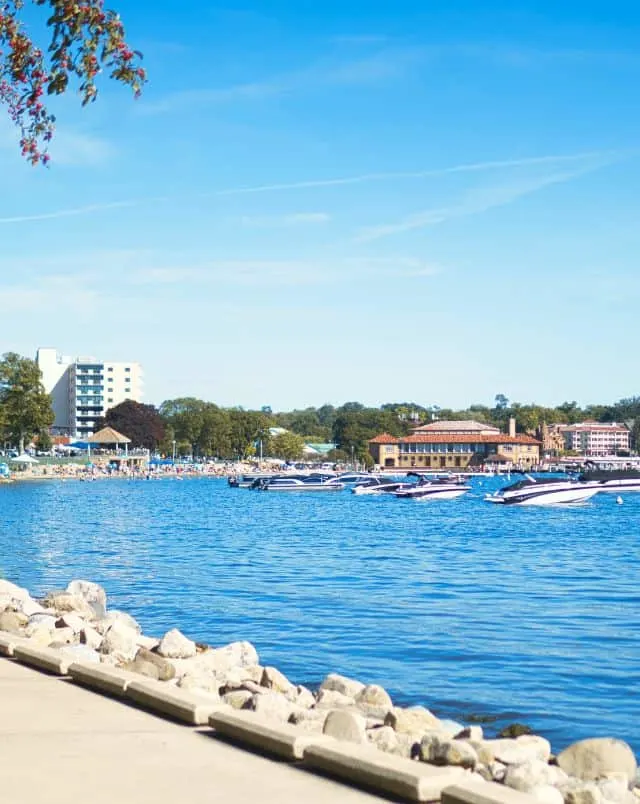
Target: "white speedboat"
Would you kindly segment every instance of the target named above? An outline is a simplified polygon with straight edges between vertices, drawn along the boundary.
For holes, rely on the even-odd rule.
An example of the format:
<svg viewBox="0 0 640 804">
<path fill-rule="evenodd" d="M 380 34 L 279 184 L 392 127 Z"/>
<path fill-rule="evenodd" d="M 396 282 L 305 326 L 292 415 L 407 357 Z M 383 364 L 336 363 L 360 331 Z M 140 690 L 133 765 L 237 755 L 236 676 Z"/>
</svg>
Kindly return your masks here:
<svg viewBox="0 0 640 804">
<path fill-rule="evenodd" d="M 413 484 L 408 488 L 398 490 L 395 494 L 396 497 L 403 499 L 412 499 L 418 501 L 424 501 L 436 499 L 451 500 L 462 496 L 470 490 L 471 486 L 465 484 L 455 479 L 443 478 L 437 478 L 429 479 L 422 477 L 417 484 Z"/>
<path fill-rule="evenodd" d="M 558 478 L 538 480 L 526 474 L 525 478 L 511 485 L 504 487 L 493 494 L 485 496 L 485 500 L 492 503 L 510 505 L 536 505 L 540 506 L 563 505 L 573 505 L 583 503 L 587 501 L 601 490 L 598 484 L 579 480 Z"/>
<path fill-rule="evenodd" d="M 351 490 L 353 494 L 360 495 L 373 495 L 392 494 L 402 489 L 406 489 L 413 488 L 414 484 L 397 481 L 392 481 L 388 478 L 378 477 L 372 477 L 365 481 L 354 486 Z"/>
<path fill-rule="evenodd" d="M 599 491 L 605 493 L 636 492 L 640 492 L 640 471 L 632 469 L 626 469 L 622 470 L 595 470 L 587 471 L 580 475 L 580 480 L 589 483 L 595 483 L 599 485 Z"/>
<path fill-rule="evenodd" d="M 263 491 L 274 492 L 334 492 L 343 490 L 346 486 L 342 483 L 336 482 L 336 478 L 319 475 L 311 475 L 307 476 L 281 476 L 273 477 L 260 484 L 259 489 Z"/>
</svg>

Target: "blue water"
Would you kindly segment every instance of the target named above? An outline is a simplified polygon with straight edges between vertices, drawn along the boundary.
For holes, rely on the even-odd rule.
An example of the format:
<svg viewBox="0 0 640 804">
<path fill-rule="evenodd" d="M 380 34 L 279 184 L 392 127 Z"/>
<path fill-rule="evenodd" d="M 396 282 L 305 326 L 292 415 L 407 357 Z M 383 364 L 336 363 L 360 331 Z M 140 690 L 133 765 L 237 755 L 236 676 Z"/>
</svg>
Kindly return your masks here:
<svg viewBox="0 0 640 804">
<path fill-rule="evenodd" d="M 204 478 L 182 480 L 24 483 L 0 488 L 0 571 L 37 595 L 82 576 L 105 585 L 111 606 L 130 611 L 152 636 L 176 626 L 197 640 L 216 645 L 244 638 L 256 644 L 263 663 L 276 665 L 295 681 L 314 684 L 332 670 L 384 685 L 399 703 L 422 703 L 441 715 L 465 720 L 470 714 L 496 717 L 488 731 L 518 720 L 550 738 L 555 750 L 581 737 L 609 735 L 625 739 L 640 753 L 640 495 L 627 494 L 618 506 L 613 495 L 600 495 L 584 507 L 547 509 L 502 507 L 483 503 L 483 494 L 499 485 L 501 479 L 474 481 L 473 493 L 456 501 L 427 503 L 340 494 L 276 495 L 228 488 L 224 480 Z"/>
</svg>

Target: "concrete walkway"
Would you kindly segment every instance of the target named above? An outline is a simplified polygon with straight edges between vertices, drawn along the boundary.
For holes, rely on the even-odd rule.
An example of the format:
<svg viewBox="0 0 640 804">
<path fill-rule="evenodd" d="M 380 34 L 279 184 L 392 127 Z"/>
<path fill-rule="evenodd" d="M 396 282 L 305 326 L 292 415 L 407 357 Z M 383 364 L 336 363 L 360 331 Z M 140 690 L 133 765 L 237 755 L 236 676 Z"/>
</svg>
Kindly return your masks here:
<svg viewBox="0 0 640 804">
<path fill-rule="evenodd" d="M 263 804 L 372 804 L 382 799 L 211 738 L 211 731 L 180 726 L 9 660 L 0 658 L 0 799 L 3 804 L 68 804 L 77 800 L 100 804 L 182 804 L 188 800 L 199 802 L 259 802 Z"/>
</svg>

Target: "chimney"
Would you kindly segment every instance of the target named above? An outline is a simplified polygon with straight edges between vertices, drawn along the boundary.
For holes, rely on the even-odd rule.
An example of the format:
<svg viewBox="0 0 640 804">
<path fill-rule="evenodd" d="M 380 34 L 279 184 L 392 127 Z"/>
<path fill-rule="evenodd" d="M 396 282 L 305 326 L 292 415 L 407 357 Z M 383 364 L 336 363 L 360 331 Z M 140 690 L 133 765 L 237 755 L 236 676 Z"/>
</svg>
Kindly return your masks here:
<svg viewBox="0 0 640 804">
<path fill-rule="evenodd" d="M 510 437 L 515 437 L 516 433 L 516 420 L 514 417 L 510 417 L 509 420 L 508 433 Z"/>
</svg>

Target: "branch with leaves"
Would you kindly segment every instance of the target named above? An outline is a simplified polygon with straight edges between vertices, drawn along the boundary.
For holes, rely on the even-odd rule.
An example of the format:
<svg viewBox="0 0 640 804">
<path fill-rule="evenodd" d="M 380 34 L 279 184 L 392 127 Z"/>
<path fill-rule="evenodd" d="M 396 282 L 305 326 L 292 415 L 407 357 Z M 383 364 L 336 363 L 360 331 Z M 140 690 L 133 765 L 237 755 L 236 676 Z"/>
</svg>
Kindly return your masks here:
<svg viewBox="0 0 640 804">
<path fill-rule="evenodd" d="M 116 12 L 104 9 L 103 0 L 31 0 L 37 6 L 47 7 L 51 13 L 46 25 L 53 31 L 46 55 L 27 34 L 20 18 L 24 0 L 0 0 L 0 104 L 6 105 L 10 118 L 20 131 L 20 146 L 24 157 L 34 165 L 48 163 L 47 148 L 54 132 L 55 118 L 46 108 L 43 96 L 64 94 L 74 78 L 78 83 L 83 106 L 95 100 L 97 94 L 96 77 L 105 70 L 110 78 L 131 88 L 138 97 L 146 80 L 145 70 L 140 66 L 142 55 L 127 44 L 123 25 Z"/>
</svg>

